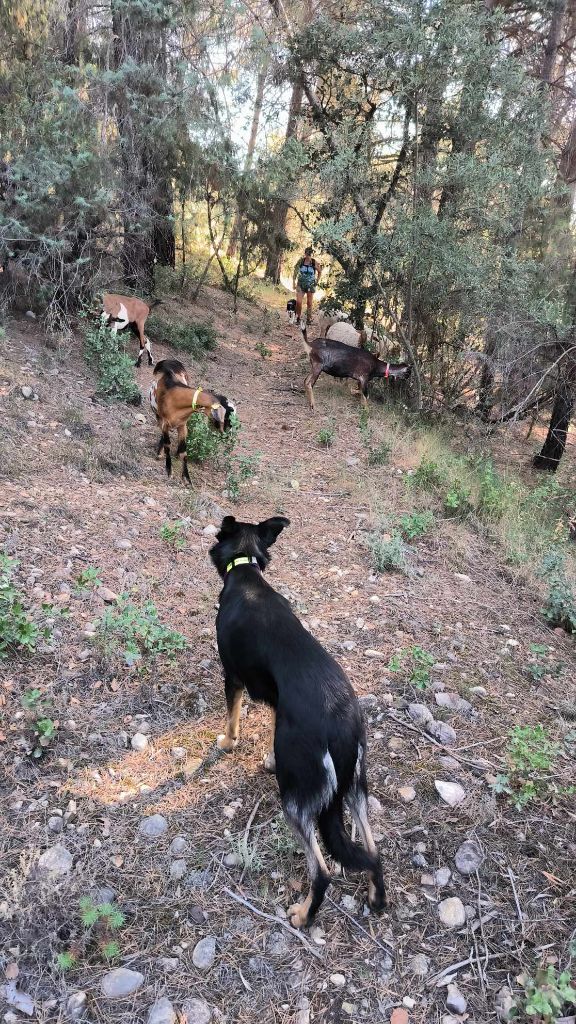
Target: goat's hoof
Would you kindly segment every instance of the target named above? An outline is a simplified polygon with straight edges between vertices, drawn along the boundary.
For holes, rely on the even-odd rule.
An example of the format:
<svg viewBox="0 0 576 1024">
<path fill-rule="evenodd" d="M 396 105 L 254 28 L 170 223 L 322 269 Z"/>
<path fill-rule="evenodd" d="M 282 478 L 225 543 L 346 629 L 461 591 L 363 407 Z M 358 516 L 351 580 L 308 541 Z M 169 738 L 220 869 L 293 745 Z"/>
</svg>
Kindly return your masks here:
<svg viewBox="0 0 576 1024">
<path fill-rule="evenodd" d="M 386 908 L 386 896 L 383 886 L 376 886 L 373 881 L 369 881 L 368 888 L 368 904 L 372 912 L 379 914 L 383 912 Z"/>
<path fill-rule="evenodd" d="M 229 753 L 234 750 L 238 743 L 238 739 L 235 740 L 231 739 L 224 734 L 220 734 L 217 738 L 216 743 L 217 747 L 224 752 Z"/>
<path fill-rule="evenodd" d="M 270 751 L 265 757 L 263 762 L 263 766 L 265 770 L 271 773 L 276 773 L 276 766 L 275 755 L 273 751 Z"/>
<path fill-rule="evenodd" d="M 287 911 L 288 920 L 291 926 L 297 929 L 307 926 L 308 921 L 308 910 L 304 903 L 298 903 L 290 906 Z"/>
</svg>

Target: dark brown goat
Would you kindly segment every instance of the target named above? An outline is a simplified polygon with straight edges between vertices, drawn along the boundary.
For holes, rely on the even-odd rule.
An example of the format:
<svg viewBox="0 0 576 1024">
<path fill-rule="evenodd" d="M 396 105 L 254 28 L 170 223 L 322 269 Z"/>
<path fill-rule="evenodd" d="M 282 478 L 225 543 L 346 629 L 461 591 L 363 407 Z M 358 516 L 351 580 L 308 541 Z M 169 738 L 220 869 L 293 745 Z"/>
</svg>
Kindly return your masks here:
<svg viewBox="0 0 576 1024">
<path fill-rule="evenodd" d="M 235 411 L 235 407 L 226 397 L 201 388 L 194 389 L 189 386 L 186 369 L 180 361 L 173 359 L 165 359 L 158 362 L 154 370 L 154 380 L 150 389 L 149 400 L 161 430 L 161 435 L 157 449 L 157 457 L 164 450 L 167 475 L 171 476 L 170 430 L 176 429 L 178 441 L 176 456 L 183 458 L 182 478 L 190 482 L 186 449 L 187 421 L 194 412 L 203 413 L 218 430 L 222 432 L 230 425 L 232 415 Z"/>
<path fill-rule="evenodd" d="M 306 332 L 302 331 L 303 341 L 310 359 L 311 371 L 304 381 L 310 406 L 314 411 L 313 387 L 322 372 L 337 378 L 356 380 L 359 385 L 362 406 L 367 406 L 368 386 L 373 379 L 380 378 L 399 380 L 405 380 L 410 376 L 411 368 L 407 363 L 387 363 L 365 349 L 352 347 L 339 341 L 323 338 L 318 338 L 311 341 L 307 340 Z"/>
</svg>

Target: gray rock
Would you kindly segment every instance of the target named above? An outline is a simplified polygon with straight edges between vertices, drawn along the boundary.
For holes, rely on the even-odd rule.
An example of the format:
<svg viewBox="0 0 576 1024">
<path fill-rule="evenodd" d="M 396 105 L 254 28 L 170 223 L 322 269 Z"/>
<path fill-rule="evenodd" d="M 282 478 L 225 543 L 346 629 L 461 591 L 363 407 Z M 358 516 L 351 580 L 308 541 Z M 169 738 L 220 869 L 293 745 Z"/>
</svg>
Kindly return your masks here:
<svg viewBox="0 0 576 1024">
<path fill-rule="evenodd" d="M 283 930 L 276 930 L 271 932 L 266 941 L 266 954 L 274 956 L 281 956 L 287 954 L 291 948 L 287 933 Z"/>
<path fill-rule="evenodd" d="M 455 744 L 457 740 L 456 732 L 452 727 L 441 721 L 433 721 L 426 726 L 427 731 L 440 743 L 447 746 Z"/>
<path fill-rule="evenodd" d="M 368 807 L 371 814 L 381 814 L 383 811 L 383 806 L 379 800 L 379 799 L 371 795 L 368 798 Z"/>
<path fill-rule="evenodd" d="M 479 685 L 471 687 L 470 691 L 472 695 L 483 697 L 487 697 L 487 691 L 485 687 Z"/>
<path fill-rule="evenodd" d="M 21 393 L 24 398 L 29 400 L 34 398 L 34 390 L 29 386 L 26 385 L 21 387 Z"/>
<path fill-rule="evenodd" d="M 450 771 L 456 771 L 461 770 L 461 766 L 457 760 L 449 755 L 444 755 L 439 757 L 439 763 L 445 768 Z"/>
<path fill-rule="evenodd" d="M 71 870 L 73 862 L 73 857 L 69 850 L 61 844 L 57 844 L 44 852 L 40 857 L 38 861 L 38 870 L 44 877 L 55 878 L 60 877 L 66 874 Z"/>
<path fill-rule="evenodd" d="M 167 997 L 163 996 L 158 999 L 150 1008 L 147 1020 L 147 1024 L 175 1024 L 176 1020 L 176 1013 L 171 1002 Z"/>
<path fill-rule="evenodd" d="M 171 748 L 171 754 L 174 760 L 181 761 L 186 759 L 187 755 L 187 751 L 185 747 L 176 746 L 176 747 Z"/>
<path fill-rule="evenodd" d="M 416 790 L 411 786 L 405 785 L 398 788 L 398 794 L 403 802 L 409 803 L 415 800 L 416 796 Z"/>
<path fill-rule="evenodd" d="M 408 705 L 407 711 L 409 716 L 416 725 L 424 726 L 434 721 L 433 715 L 425 705 L 420 703 L 412 703 Z"/>
<path fill-rule="evenodd" d="M 335 973 L 330 975 L 330 981 L 333 986 L 337 988 L 345 987 L 346 982 L 346 978 L 344 974 L 339 973 Z"/>
<path fill-rule="evenodd" d="M 473 707 L 468 701 L 461 697 L 457 693 L 451 692 L 437 692 L 435 695 L 435 700 L 438 706 L 446 708 L 467 718 L 471 718 L 475 714 Z"/>
<path fill-rule="evenodd" d="M 116 893 L 114 889 L 109 887 L 103 886 L 94 890 L 92 897 L 93 901 L 96 905 L 109 904 L 113 903 L 116 898 Z"/>
<path fill-rule="evenodd" d="M 108 588 L 103 586 L 97 588 L 96 593 L 105 603 L 114 603 L 118 601 L 118 595 Z"/>
<path fill-rule="evenodd" d="M 85 1012 L 87 1005 L 87 994 L 83 991 L 77 991 L 69 996 L 66 1005 L 66 1009 L 69 1016 L 73 1019 L 79 1019 Z"/>
<path fill-rule="evenodd" d="M 119 539 L 115 541 L 115 546 L 120 550 L 128 550 L 132 548 L 132 542 L 127 539 Z"/>
<path fill-rule="evenodd" d="M 467 1008 L 467 1001 L 463 995 L 455 984 L 449 984 L 447 991 L 447 1002 L 446 1000 L 447 1009 L 452 1012 L 460 1015 L 465 1013 Z"/>
<path fill-rule="evenodd" d="M 183 859 L 177 859 L 172 862 L 170 866 L 170 872 L 169 870 L 170 878 L 174 881 L 180 881 L 185 875 L 187 871 L 187 862 Z"/>
<path fill-rule="evenodd" d="M 163 957 L 158 960 L 159 967 L 167 973 L 171 973 L 177 970 L 180 965 L 180 960 L 176 957 Z"/>
<path fill-rule="evenodd" d="M 218 527 L 212 524 L 209 524 L 202 529 L 202 535 L 210 538 L 215 537 L 218 532 Z"/>
<path fill-rule="evenodd" d="M 447 867 L 441 867 L 434 872 L 434 884 L 439 887 L 447 886 L 451 877 L 451 870 Z"/>
<path fill-rule="evenodd" d="M 459 897 L 449 897 L 438 904 L 438 915 L 440 920 L 444 927 L 451 929 L 461 928 L 466 922 L 466 915 L 464 905 Z"/>
<path fill-rule="evenodd" d="M 149 742 L 148 737 L 140 732 L 137 732 L 132 738 L 130 742 L 132 749 L 138 752 L 144 751 L 147 747 Z"/>
<path fill-rule="evenodd" d="M 457 869 L 461 874 L 466 875 L 472 874 L 480 868 L 484 858 L 483 852 L 478 842 L 472 839 L 468 839 L 461 844 L 455 855 L 455 864 Z"/>
<path fill-rule="evenodd" d="M 413 974 L 420 977 L 424 977 L 428 974 L 430 966 L 430 960 L 425 954 L 415 954 L 408 963 L 408 970 Z"/>
<path fill-rule="evenodd" d="M 148 838 L 157 838 L 165 834 L 168 828 L 168 823 L 164 816 L 157 814 L 141 819 L 138 829 L 140 834 Z"/>
<path fill-rule="evenodd" d="M 107 973 L 102 979 L 101 984 L 101 991 L 106 998 L 115 999 L 123 998 L 132 994 L 138 990 L 144 982 L 144 975 L 138 972 L 125 968 L 117 968 Z"/>
<path fill-rule="evenodd" d="M 190 888 L 205 889 L 207 888 L 212 884 L 213 876 L 211 872 L 207 869 L 199 869 L 190 871 L 186 879 L 186 883 Z"/>
<path fill-rule="evenodd" d="M 499 991 L 496 996 L 495 1005 L 496 1014 L 500 1020 L 508 1020 L 510 1012 L 516 1004 L 512 993 L 508 986 L 504 985 Z"/>
<path fill-rule="evenodd" d="M 181 1014 L 183 1019 L 181 1024 L 210 1024 L 212 1017 L 212 1013 L 208 1004 L 204 999 L 198 998 L 193 998 L 183 1001 Z"/>
<path fill-rule="evenodd" d="M 236 852 L 231 852 L 226 854 L 223 861 L 225 866 L 230 867 L 234 867 L 239 866 L 242 862 L 242 858 Z"/>
<path fill-rule="evenodd" d="M 173 840 L 170 846 L 170 853 L 175 856 L 179 856 L 188 852 L 189 850 L 189 843 L 185 837 L 181 836 L 176 836 Z"/>
<path fill-rule="evenodd" d="M 59 833 L 63 831 L 63 820 L 62 816 L 55 815 L 48 818 L 48 827 L 52 832 Z"/>
<path fill-rule="evenodd" d="M 455 807 L 463 801 L 466 795 L 464 788 L 459 783 L 455 783 L 442 780 L 435 780 L 435 787 L 442 800 L 450 806 Z"/>
<path fill-rule="evenodd" d="M 37 317 L 36 313 L 31 310 L 26 310 L 25 315 L 26 317 L 32 320 L 36 320 L 38 318 Z"/>
<path fill-rule="evenodd" d="M 193 963 L 199 970 L 209 970 L 213 965 L 216 955 L 216 941 L 213 936 L 209 936 L 200 940 L 194 948 L 192 957 Z"/>
</svg>

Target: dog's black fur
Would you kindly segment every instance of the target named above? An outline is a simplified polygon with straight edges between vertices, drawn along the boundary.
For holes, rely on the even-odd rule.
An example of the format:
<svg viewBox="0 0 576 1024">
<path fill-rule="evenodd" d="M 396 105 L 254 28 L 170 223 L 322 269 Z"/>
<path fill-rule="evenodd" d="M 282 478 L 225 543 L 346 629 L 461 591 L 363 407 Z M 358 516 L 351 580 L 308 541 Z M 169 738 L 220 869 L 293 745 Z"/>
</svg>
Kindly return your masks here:
<svg viewBox="0 0 576 1024">
<path fill-rule="evenodd" d="M 366 736 L 360 707 L 348 678 L 335 660 L 301 624 L 287 601 L 266 582 L 262 573 L 269 561 L 268 549 L 290 521 L 279 515 L 257 524 L 237 522 L 233 516 L 224 517 L 210 556 L 224 582 L 216 624 L 218 647 L 225 674 L 225 691 L 228 713 L 226 732 L 219 740 L 220 748 L 231 751 L 238 742 L 240 705 L 244 686 L 252 699 L 266 703 L 275 711 L 274 749 L 276 773 L 285 817 L 304 845 L 311 882 L 310 893 L 304 902 L 289 909 L 290 920 L 296 927 L 310 922 L 320 905 L 331 880 L 315 837 L 316 823 L 328 852 L 347 869 L 369 872 L 369 903 L 376 912 L 384 908 L 385 896 L 381 865 L 367 819 Z M 344 829 L 343 805 L 347 804 L 359 828 L 364 848 L 353 843 Z M 226 569 L 240 555 L 257 560 Z"/>
</svg>

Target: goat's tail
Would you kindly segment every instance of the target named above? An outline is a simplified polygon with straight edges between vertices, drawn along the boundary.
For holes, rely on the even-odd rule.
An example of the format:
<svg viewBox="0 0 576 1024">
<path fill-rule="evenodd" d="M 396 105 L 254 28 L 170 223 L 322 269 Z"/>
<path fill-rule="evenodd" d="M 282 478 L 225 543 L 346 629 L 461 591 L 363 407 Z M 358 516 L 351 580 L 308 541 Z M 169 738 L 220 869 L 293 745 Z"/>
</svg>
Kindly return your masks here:
<svg viewBox="0 0 576 1024">
<path fill-rule="evenodd" d="M 308 341 L 307 334 L 307 330 L 306 326 L 300 325 L 300 329 L 304 350 L 307 355 L 311 352 L 311 346 Z"/>
</svg>

